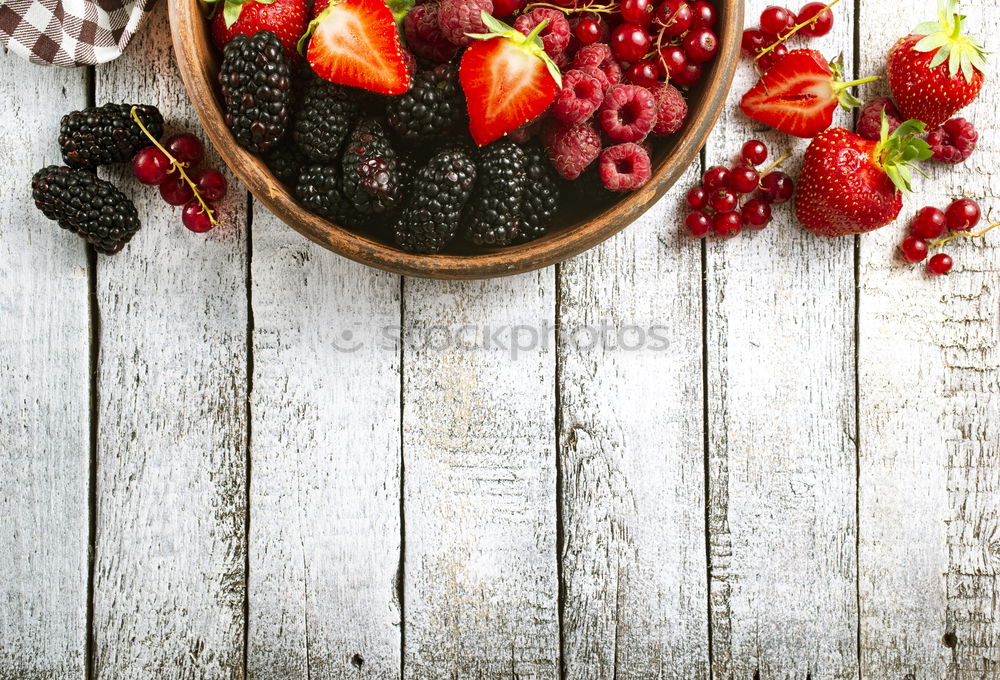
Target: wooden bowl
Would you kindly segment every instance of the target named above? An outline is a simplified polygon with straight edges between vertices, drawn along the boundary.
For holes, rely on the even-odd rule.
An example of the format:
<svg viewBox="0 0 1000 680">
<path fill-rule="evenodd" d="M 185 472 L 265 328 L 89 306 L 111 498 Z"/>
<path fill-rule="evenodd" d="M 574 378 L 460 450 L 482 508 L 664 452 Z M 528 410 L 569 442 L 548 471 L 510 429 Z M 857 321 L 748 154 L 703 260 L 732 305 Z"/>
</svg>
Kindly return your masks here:
<svg viewBox="0 0 1000 680">
<path fill-rule="evenodd" d="M 715 0 L 719 15 L 717 30 L 720 40 L 720 51 L 708 67 L 701 83 L 688 94 L 689 118 L 681 133 L 655 142 L 652 180 L 642 189 L 589 208 L 589 214 L 560 215 L 548 234 L 532 242 L 502 248 L 474 250 L 466 254 L 421 255 L 404 252 L 394 247 L 388 234 L 384 239 L 355 233 L 304 210 L 261 160 L 239 146 L 224 123 L 216 86 L 218 55 L 211 44 L 208 25 L 197 0 L 169 0 L 169 14 L 173 43 L 182 79 L 196 112 L 208 136 L 226 164 L 261 203 L 298 232 L 326 248 L 358 262 L 400 274 L 441 279 L 477 279 L 511 275 L 548 266 L 592 248 L 632 223 L 656 202 L 687 169 L 710 133 L 726 100 L 740 52 L 740 39 L 743 26 L 743 0 Z"/>
</svg>

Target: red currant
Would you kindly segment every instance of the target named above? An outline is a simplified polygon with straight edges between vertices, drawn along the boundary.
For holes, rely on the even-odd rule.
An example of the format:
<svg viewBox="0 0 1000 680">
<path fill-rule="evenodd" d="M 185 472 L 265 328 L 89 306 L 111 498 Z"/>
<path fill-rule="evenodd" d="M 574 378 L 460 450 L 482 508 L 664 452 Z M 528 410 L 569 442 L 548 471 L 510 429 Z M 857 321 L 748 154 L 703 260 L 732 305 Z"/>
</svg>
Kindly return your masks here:
<svg viewBox="0 0 1000 680">
<path fill-rule="evenodd" d="M 660 69 L 665 71 L 670 79 L 675 79 L 678 74 L 681 73 L 688 64 L 687 57 L 683 49 L 675 45 L 666 45 L 659 50 L 659 63 Z"/>
<path fill-rule="evenodd" d="M 601 28 L 599 22 L 590 17 L 583 17 L 577 24 L 574 30 L 574 34 L 581 44 L 588 45 L 595 43 L 600 39 L 601 33 Z"/>
<path fill-rule="evenodd" d="M 192 200 L 185 204 L 182 213 L 182 221 L 185 227 L 194 232 L 201 233 L 209 231 L 216 225 L 212 224 L 209 214 L 205 212 L 198 200 Z M 212 208 L 211 204 L 208 204 L 208 208 Z"/>
<path fill-rule="evenodd" d="M 714 28 L 717 22 L 717 14 L 715 8 L 710 3 L 705 0 L 696 0 L 690 5 L 692 10 L 694 18 L 692 28 Z"/>
<path fill-rule="evenodd" d="M 693 210 L 699 210 L 703 208 L 707 205 L 708 193 L 703 186 L 696 186 L 688 191 L 685 198 L 687 206 Z"/>
<path fill-rule="evenodd" d="M 665 0 L 656 8 L 656 22 L 663 26 L 662 34 L 669 37 L 677 37 L 691 29 L 694 19 L 694 14 L 689 4 L 680 0 Z"/>
<path fill-rule="evenodd" d="M 166 181 L 172 168 L 170 160 L 161 150 L 154 146 L 149 146 L 140 150 L 133 158 L 133 173 L 140 183 L 150 186 L 157 186 Z"/>
<path fill-rule="evenodd" d="M 744 144 L 741 150 L 741 156 L 743 160 L 747 165 L 756 167 L 764 163 L 768 156 L 768 150 L 765 144 L 758 140 L 750 140 Z"/>
<path fill-rule="evenodd" d="M 762 198 L 772 204 L 782 204 L 790 200 L 794 192 L 794 182 L 788 175 L 782 172 L 771 172 L 761 180 L 761 188 L 760 193 Z"/>
<path fill-rule="evenodd" d="M 929 259 L 927 267 L 929 272 L 934 275 L 943 275 L 949 273 L 953 266 L 953 260 L 949 255 L 942 253 L 938 253 Z"/>
<path fill-rule="evenodd" d="M 698 83 L 702 76 L 703 70 L 701 64 L 688 62 L 681 71 L 673 75 L 673 85 L 684 87 L 692 86 Z"/>
<path fill-rule="evenodd" d="M 709 199 L 709 207 L 717 213 L 724 213 L 734 211 L 738 205 L 738 198 L 733 192 L 727 189 L 719 189 L 712 193 Z"/>
<path fill-rule="evenodd" d="M 928 253 L 928 245 L 925 240 L 914 236 L 909 236 L 903 240 L 900 246 L 903 257 L 908 261 L 912 263 L 920 262 L 926 258 Z"/>
<path fill-rule="evenodd" d="M 686 217 L 685 224 L 688 230 L 689 235 L 695 238 L 703 238 L 708 234 L 712 226 L 712 220 L 703 212 L 699 210 L 694 210 Z"/>
<path fill-rule="evenodd" d="M 791 11 L 785 8 L 776 6 L 769 6 L 760 14 L 760 28 L 766 34 L 775 38 L 780 37 L 790 29 L 796 25 L 796 17 Z"/>
<path fill-rule="evenodd" d="M 743 226 L 743 219 L 739 212 L 732 211 L 716 214 L 713 218 L 713 230 L 716 235 L 723 238 L 732 238 L 739 234 Z"/>
<path fill-rule="evenodd" d="M 728 169 L 722 166 L 714 166 L 705 172 L 703 178 L 703 185 L 705 189 L 711 191 L 723 188 L 728 184 L 730 173 Z"/>
<path fill-rule="evenodd" d="M 833 27 L 834 19 L 832 10 L 827 10 L 825 2 L 810 2 L 801 8 L 798 14 L 797 23 L 801 23 L 810 22 L 799 31 L 800 34 L 810 38 L 821 37 L 829 34 Z"/>
<path fill-rule="evenodd" d="M 970 199 L 965 198 L 954 201 L 945 211 L 947 225 L 950 230 L 955 231 L 968 231 L 974 228 L 978 223 L 981 216 L 981 212 L 977 203 Z"/>
<path fill-rule="evenodd" d="M 742 217 L 747 226 L 752 229 L 761 229 L 767 225 L 772 219 L 772 210 L 771 205 L 764 200 L 758 198 L 747 201 L 742 208 Z"/>
<path fill-rule="evenodd" d="M 203 147 L 199 139 L 195 136 L 188 133 L 174 135 L 167 139 L 164 145 L 170 153 L 180 162 L 187 163 L 190 168 L 196 166 L 202 161 L 204 154 Z"/>
<path fill-rule="evenodd" d="M 193 198 L 193 192 L 190 186 L 179 176 L 172 176 L 159 185 L 160 194 L 164 201 L 171 205 L 176 206 L 184 205 Z"/>
<path fill-rule="evenodd" d="M 756 28 L 745 30 L 742 35 L 741 46 L 744 55 L 754 57 L 760 51 L 770 45 L 771 41 L 763 32 Z"/>
<path fill-rule="evenodd" d="M 214 169 L 203 168 L 190 173 L 190 177 L 195 184 L 198 192 L 205 199 L 211 201 L 216 201 L 221 199 L 225 196 L 227 189 L 227 182 L 224 176 L 218 171 Z"/>
<path fill-rule="evenodd" d="M 944 212 L 934 207 L 927 206 L 921 209 L 913 220 L 910 225 L 910 233 L 914 236 L 928 240 L 933 240 L 941 237 L 946 228 L 946 217 Z"/>
<path fill-rule="evenodd" d="M 523 9 L 527 0 L 494 0 L 493 5 L 493 10 L 492 14 L 497 18 L 501 18 L 509 16 Z"/>
<path fill-rule="evenodd" d="M 758 66 L 764 73 L 775 65 L 775 64 L 789 53 L 789 51 L 785 44 L 778 44 L 766 54 L 755 60 Z"/>
<path fill-rule="evenodd" d="M 705 28 L 698 28 L 688 32 L 683 41 L 683 47 L 689 61 L 700 63 L 706 62 L 712 59 L 718 51 L 719 45 L 718 39 L 715 33 L 711 29 Z"/>
<path fill-rule="evenodd" d="M 612 48 L 616 57 L 620 60 L 626 62 L 633 62 L 643 58 L 650 48 L 651 42 L 650 35 L 642 27 L 628 23 L 623 23 L 615 28 L 611 38 Z"/>
<path fill-rule="evenodd" d="M 642 26 L 648 25 L 652 20 L 654 16 L 655 8 L 651 0 L 622 0 L 620 4 L 620 14 L 626 22 Z"/>
<path fill-rule="evenodd" d="M 659 81 L 660 73 L 656 64 L 649 60 L 643 59 L 633 63 L 626 71 L 626 76 L 631 83 L 648 88 L 654 87 Z"/>
<path fill-rule="evenodd" d="M 741 195 L 753 192 L 758 186 L 760 179 L 758 171 L 749 167 L 743 166 L 731 169 L 728 185 L 732 190 Z"/>
</svg>

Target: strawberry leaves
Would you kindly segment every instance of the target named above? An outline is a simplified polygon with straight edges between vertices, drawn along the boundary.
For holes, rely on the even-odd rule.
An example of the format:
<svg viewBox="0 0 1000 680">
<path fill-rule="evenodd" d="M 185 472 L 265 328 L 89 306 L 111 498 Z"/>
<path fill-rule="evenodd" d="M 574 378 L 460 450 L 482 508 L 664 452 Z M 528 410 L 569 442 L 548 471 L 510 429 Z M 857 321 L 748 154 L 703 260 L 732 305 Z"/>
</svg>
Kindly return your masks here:
<svg viewBox="0 0 1000 680">
<path fill-rule="evenodd" d="M 917 169 L 915 163 L 927 160 L 933 156 L 933 152 L 927 142 L 919 136 L 926 132 L 926 124 L 915 119 L 906 121 L 890 134 L 889 121 L 883 110 L 881 125 L 881 138 L 875 153 L 883 170 L 897 188 L 904 193 L 912 193 L 913 170 Z"/>
<path fill-rule="evenodd" d="M 927 53 L 934 52 L 934 56 L 929 64 L 929 68 L 935 68 L 947 62 L 949 72 L 952 76 L 963 75 L 967 82 L 971 83 L 977 71 L 985 72 L 987 65 L 985 48 L 973 38 L 963 35 L 966 28 L 966 16 L 958 13 L 958 0 L 938 0 L 939 18 L 935 21 L 921 23 L 914 30 L 915 34 L 925 36 L 913 47 L 915 51 Z"/>
</svg>

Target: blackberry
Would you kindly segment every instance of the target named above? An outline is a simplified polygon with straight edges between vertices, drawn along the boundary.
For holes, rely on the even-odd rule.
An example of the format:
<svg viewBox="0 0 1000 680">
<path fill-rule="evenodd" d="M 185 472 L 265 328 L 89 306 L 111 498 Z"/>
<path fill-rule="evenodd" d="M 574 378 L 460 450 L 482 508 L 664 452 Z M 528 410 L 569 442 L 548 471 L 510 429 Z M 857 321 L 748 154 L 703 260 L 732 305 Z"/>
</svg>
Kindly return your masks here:
<svg viewBox="0 0 1000 680">
<path fill-rule="evenodd" d="M 366 214 L 381 213 L 393 208 L 400 199 L 397 156 L 389 141 L 386 131 L 381 123 L 373 119 L 363 119 L 355 126 L 347 140 L 342 158 L 343 190 L 345 196 L 354 203 L 358 210 Z"/>
<path fill-rule="evenodd" d="M 468 199 L 477 174 L 473 157 L 463 150 L 445 150 L 434 155 L 426 165 L 417 172 L 409 193 L 411 197 L 394 228 L 394 238 L 398 246 L 406 251 L 424 253 L 436 253 L 453 238 L 460 224 L 462 211 Z"/>
<path fill-rule="evenodd" d="M 226 123 L 241 146 L 255 153 L 265 153 L 277 145 L 286 133 L 293 101 L 291 72 L 282 44 L 275 34 L 268 31 L 260 31 L 252 37 L 238 34 L 226 45 L 218 78 L 224 102 Z"/>
<path fill-rule="evenodd" d="M 131 104 L 109 104 L 99 107 L 92 107 L 66 114 L 61 120 L 59 143 L 65 163 L 72 168 L 90 168 L 113 163 L 128 162 L 142 148 L 151 144 L 149 140 L 131 117 Z M 163 133 L 163 118 L 157 107 L 150 105 L 136 105 L 140 119 L 154 137 L 159 138 Z"/>
<path fill-rule="evenodd" d="M 522 147 L 526 157 L 526 172 L 527 180 L 520 209 L 522 236 L 525 240 L 531 240 L 539 237 L 546 232 L 560 206 L 560 189 L 557 174 L 548 159 L 546 152 L 535 143 Z"/>
<path fill-rule="evenodd" d="M 36 205 L 46 217 L 57 222 L 61 227 L 81 236 L 100 252 L 109 255 L 119 252 L 139 229 L 140 224 L 136 208 L 132 201 L 109 182 L 100 179 L 88 171 L 61 166 L 48 166 L 35 173 L 32 179 L 32 195 Z"/>
<path fill-rule="evenodd" d="M 304 207 L 310 211 L 343 227 L 360 230 L 368 225 L 368 218 L 360 213 L 342 193 L 340 187 L 340 171 L 333 165 L 306 165 L 301 170 L 295 189 L 295 194 Z"/>
<path fill-rule="evenodd" d="M 444 63 L 429 71 L 420 71 L 413 77 L 410 90 L 389 102 L 386 109 L 389 125 L 402 137 L 412 140 L 428 140 L 441 137 L 456 128 L 465 120 L 466 110 L 464 96 L 458 80 L 458 66 Z"/>
<path fill-rule="evenodd" d="M 506 139 L 483 148 L 480 157 L 477 188 L 475 194 L 469 204 L 466 237 L 476 245 L 507 245 L 522 234 L 520 211 L 527 180 L 526 168 L 527 158 L 522 148 Z"/>
<path fill-rule="evenodd" d="M 358 114 L 358 105 L 347 88 L 314 77 L 308 84 L 304 93 L 301 107 L 296 116 L 292 134 L 292 138 L 296 145 L 308 159 L 316 163 L 331 164 L 339 160 L 341 146 L 354 120 Z"/>
<path fill-rule="evenodd" d="M 281 144 L 265 157 L 266 164 L 278 180 L 292 188 L 296 185 L 302 165 L 301 155 L 297 150 L 286 144 Z"/>
</svg>

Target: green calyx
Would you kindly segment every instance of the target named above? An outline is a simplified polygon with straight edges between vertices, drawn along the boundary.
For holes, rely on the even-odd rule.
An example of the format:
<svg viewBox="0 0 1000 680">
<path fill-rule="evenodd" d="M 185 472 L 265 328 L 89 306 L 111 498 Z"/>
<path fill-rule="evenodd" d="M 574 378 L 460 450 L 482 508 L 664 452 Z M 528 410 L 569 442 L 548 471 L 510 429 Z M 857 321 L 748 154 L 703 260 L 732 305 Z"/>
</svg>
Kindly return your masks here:
<svg viewBox="0 0 1000 680">
<path fill-rule="evenodd" d="M 843 55 L 828 63 L 833 74 L 832 90 L 841 107 L 845 110 L 850 110 L 862 105 L 862 101 L 849 91 L 850 88 L 867 83 L 879 80 L 879 77 L 871 77 L 848 82 L 843 82 Z"/>
<path fill-rule="evenodd" d="M 881 123 L 881 138 L 874 153 L 879 165 L 897 188 L 904 193 L 912 192 L 913 169 L 923 174 L 915 164 L 934 156 L 929 144 L 919 136 L 926 132 L 926 126 L 922 121 L 909 120 L 901 124 L 895 131 L 890 134 L 888 119 L 883 109 Z"/>
<path fill-rule="evenodd" d="M 487 40 L 499 37 L 508 39 L 524 51 L 537 57 L 543 61 L 549 73 L 558 86 L 562 87 L 561 71 L 545 51 L 539 35 L 549 23 L 547 19 L 539 23 L 527 36 L 482 10 L 481 18 L 489 33 L 468 33 L 467 36 L 480 40 Z"/>
<path fill-rule="evenodd" d="M 939 16 L 937 21 L 925 22 L 914 28 L 914 34 L 925 36 L 913 48 L 919 52 L 935 52 L 929 66 L 935 68 L 947 61 L 951 76 L 963 75 L 968 82 L 972 82 L 976 72 L 986 72 L 986 52 L 984 47 L 974 39 L 965 35 L 966 23 L 966 16 L 958 13 L 958 0 L 938 0 Z"/>
</svg>

